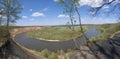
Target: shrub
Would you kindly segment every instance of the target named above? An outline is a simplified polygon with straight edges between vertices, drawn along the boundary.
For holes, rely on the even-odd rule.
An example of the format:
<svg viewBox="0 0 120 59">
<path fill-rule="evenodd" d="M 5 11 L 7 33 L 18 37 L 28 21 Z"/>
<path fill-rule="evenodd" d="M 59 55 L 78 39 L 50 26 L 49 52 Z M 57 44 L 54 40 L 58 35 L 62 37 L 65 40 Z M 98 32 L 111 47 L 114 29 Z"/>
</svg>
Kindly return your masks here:
<svg viewBox="0 0 120 59">
<path fill-rule="evenodd" d="M 0 38 L 4 38 L 7 34 L 7 32 L 6 28 L 2 27 L 0 27 Z"/>
<path fill-rule="evenodd" d="M 48 59 L 58 59 L 58 54 L 53 52 L 48 56 Z"/>
<path fill-rule="evenodd" d="M 48 51 L 45 49 L 41 51 L 40 54 L 45 57 L 48 57 Z"/>
</svg>

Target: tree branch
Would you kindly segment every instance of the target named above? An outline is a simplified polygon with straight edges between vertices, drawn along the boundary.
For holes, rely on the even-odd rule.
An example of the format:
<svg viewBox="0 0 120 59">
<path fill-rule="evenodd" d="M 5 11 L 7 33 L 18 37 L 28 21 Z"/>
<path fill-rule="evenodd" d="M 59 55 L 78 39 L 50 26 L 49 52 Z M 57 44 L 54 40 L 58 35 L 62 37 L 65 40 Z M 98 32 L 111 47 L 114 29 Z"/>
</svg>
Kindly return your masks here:
<svg viewBox="0 0 120 59">
<path fill-rule="evenodd" d="M 103 7 L 107 5 L 109 5 L 115 1 L 116 0 L 113 0 L 107 3 L 102 4 L 100 7 L 92 8 L 95 9 L 96 9 L 95 14 L 96 16 L 97 12 L 99 12 L 99 10 Z"/>
</svg>

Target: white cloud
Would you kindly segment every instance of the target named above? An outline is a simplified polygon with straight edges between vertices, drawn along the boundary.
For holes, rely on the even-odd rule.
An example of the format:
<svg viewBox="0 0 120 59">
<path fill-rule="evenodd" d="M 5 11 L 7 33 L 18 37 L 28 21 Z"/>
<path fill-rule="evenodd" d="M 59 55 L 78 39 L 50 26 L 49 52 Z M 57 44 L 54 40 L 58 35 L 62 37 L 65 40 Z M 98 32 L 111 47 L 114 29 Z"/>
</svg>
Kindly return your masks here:
<svg viewBox="0 0 120 59">
<path fill-rule="evenodd" d="M 33 11 L 33 9 L 29 9 L 29 11 Z"/>
<path fill-rule="evenodd" d="M 106 18 L 97 17 L 93 17 L 91 18 L 83 18 L 82 20 L 82 24 L 103 24 L 112 23 L 116 23 L 117 21 L 112 19 Z"/>
<path fill-rule="evenodd" d="M 109 2 L 113 1 L 114 0 L 109 0 Z"/>
<path fill-rule="evenodd" d="M 47 11 L 48 9 L 49 8 L 44 8 L 43 11 Z"/>
<path fill-rule="evenodd" d="M 79 0 L 80 7 L 81 6 L 87 5 L 93 7 L 98 7 L 102 5 L 103 1 L 104 0 Z M 59 0 L 54 0 L 52 1 L 57 2 Z M 111 1 L 112 0 L 110 0 L 110 1 Z"/>
<path fill-rule="evenodd" d="M 44 13 L 36 12 L 35 12 L 30 16 L 36 17 L 45 16 Z"/>
<path fill-rule="evenodd" d="M 56 17 L 60 18 L 69 18 L 69 16 L 67 15 L 61 14 Z"/>
<path fill-rule="evenodd" d="M 109 7 L 110 6 L 107 5 L 103 6 L 103 9 L 108 9 Z"/>
<path fill-rule="evenodd" d="M 24 19 L 29 17 L 25 16 L 22 16 L 23 19 L 24 17 Z"/>
<path fill-rule="evenodd" d="M 93 7 L 98 7 L 102 5 L 103 0 L 80 0 L 79 4 L 80 2 L 80 6 L 87 5 Z"/>
<path fill-rule="evenodd" d="M 2 16 L 3 15 L 0 15 L 0 19 Z"/>
<path fill-rule="evenodd" d="M 120 3 L 120 0 L 115 0 L 114 3 Z"/>
<path fill-rule="evenodd" d="M 98 7 L 102 5 L 103 1 L 104 0 L 79 0 L 79 2 L 80 6 L 89 5 L 87 6 L 94 7 Z M 59 0 L 54 0 L 52 1 L 57 2 Z M 112 0 L 110 0 L 110 1 L 111 1 Z"/>
<path fill-rule="evenodd" d="M 3 7 L 1 10 L 0 8 L 0 12 L 4 11 Z"/>
<path fill-rule="evenodd" d="M 89 14 L 94 15 L 96 13 L 94 12 L 89 12 Z"/>
<path fill-rule="evenodd" d="M 52 1 L 57 2 L 59 0 L 54 0 Z"/>
<path fill-rule="evenodd" d="M 110 10 L 110 6 L 108 5 L 106 5 L 102 7 L 102 10 L 106 11 L 104 12 L 109 12 Z"/>
<path fill-rule="evenodd" d="M 0 15 L 0 19 L 2 16 L 2 18 L 6 18 L 8 17 L 4 15 Z"/>
</svg>

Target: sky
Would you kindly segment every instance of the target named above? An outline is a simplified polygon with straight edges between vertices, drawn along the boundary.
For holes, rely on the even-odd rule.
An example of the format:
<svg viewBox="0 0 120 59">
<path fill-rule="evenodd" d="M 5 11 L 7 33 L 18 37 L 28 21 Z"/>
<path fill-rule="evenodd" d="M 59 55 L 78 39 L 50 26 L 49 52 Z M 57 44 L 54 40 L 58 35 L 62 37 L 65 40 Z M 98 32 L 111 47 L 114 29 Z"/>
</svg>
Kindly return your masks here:
<svg viewBox="0 0 120 59">
<path fill-rule="evenodd" d="M 64 25 L 68 22 L 70 22 L 70 20 L 68 14 L 63 13 L 63 6 L 57 4 L 56 1 L 58 0 L 28 0 L 30 1 L 26 0 L 19 0 L 21 4 L 22 2 L 23 6 L 23 9 L 20 15 L 19 13 L 19 16 L 22 17 L 18 20 L 17 21 L 15 24 L 18 26 L 36 26 L 51 25 Z M 83 24 L 98 24 L 111 23 L 115 23 L 116 21 L 116 17 L 112 15 L 107 15 L 103 13 L 101 13 L 98 15 L 93 17 L 92 15 L 91 17 L 92 12 L 89 11 L 89 7 L 90 8 L 89 6 L 94 7 L 97 7 L 101 5 L 103 1 L 104 0 L 82 0 L 78 3 L 82 4 L 79 6 L 79 11 L 81 15 L 82 23 Z M 104 6 L 101 10 L 102 12 L 107 11 L 108 11 L 112 8 L 112 4 L 111 6 Z M 76 15 L 74 15 L 75 19 L 73 19 L 77 21 L 76 24 L 80 23 L 79 22 L 77 18 L 79 17 Z"/>
</svg>

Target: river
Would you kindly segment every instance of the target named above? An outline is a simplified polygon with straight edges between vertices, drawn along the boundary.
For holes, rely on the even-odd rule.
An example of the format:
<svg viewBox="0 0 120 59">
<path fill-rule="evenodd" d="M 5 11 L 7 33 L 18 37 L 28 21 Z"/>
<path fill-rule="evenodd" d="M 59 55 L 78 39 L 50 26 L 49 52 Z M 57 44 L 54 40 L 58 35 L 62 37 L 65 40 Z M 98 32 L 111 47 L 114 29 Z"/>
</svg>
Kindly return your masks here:
<svg viewBox="0 0 120 59">
<path fill-rule="evenodd" d="M 61 50 L 74 49 L 75 47 L 74 42 L 71 40 L 59 42 L 51 42 L 42 40 L 34 39 L 30 38 L 27 34 L 23 33 L 18 35 L 15 37 L 16 42 L 17 42 L 23 46 L 27 48 L 35 50 L 39 50 L 48 49 L 50 51 L 55 51 L 60 50 L 63 49 Z M 86 34 L 85 34 L 87 37 L 88 38 L 94 37 L 102 33 L 98 30 L 95 29 L 97 28 L 88 28 L 88 30 Z M 86 40 L 83 35 L 81 38 L 76 39 L 77 43 L 80 45 L 85 43 Z"/>
</svg>

